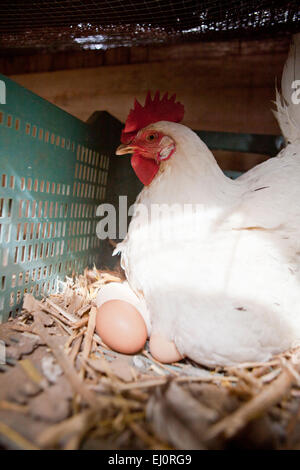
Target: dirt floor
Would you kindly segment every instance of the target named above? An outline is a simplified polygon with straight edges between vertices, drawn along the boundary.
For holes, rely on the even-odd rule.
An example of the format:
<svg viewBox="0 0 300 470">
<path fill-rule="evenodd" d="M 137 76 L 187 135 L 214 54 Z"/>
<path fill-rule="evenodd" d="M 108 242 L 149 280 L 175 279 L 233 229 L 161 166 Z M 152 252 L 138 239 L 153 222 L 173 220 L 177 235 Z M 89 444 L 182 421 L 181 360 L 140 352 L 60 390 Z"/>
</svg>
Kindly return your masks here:
<svg viewBox="0 0 300 470">
<path fill-rule="evenodd" d="M 163 365 L 153 359 L 146 348 L 138 355 L 129 356 L 113 352 L 104 344 L 95 332 L 96 309 L 93 304 L 96 295 L 103 284 L 121 279 L 117 274 L 94 270 L 66 283 L 64 292 L 38 302 L 29 294 L 25 296 L 22 315 L 0 326 L 0 339 L 6 344 L 6 362 L 0 366 L 0 446 L 7 449 L 239 449 L 300 449 L 300 347 L 282 354 L 263 364 L 243 364 L 233 368 L 209 370 L 187 360 L 170 365 Z"/>
</svg>

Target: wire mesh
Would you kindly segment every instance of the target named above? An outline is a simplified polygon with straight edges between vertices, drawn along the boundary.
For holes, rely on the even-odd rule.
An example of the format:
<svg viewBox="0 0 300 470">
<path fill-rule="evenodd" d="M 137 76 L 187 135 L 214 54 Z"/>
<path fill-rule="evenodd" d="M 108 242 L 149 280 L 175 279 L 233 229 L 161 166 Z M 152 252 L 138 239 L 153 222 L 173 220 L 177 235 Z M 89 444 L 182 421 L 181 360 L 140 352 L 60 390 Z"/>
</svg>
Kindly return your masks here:
<svg viewBox="0 0 300 470">
<path fill-rule="evenodd" d="M 0 5 L 0 50 L 16 48 L 20 49 L 33 48 L 51 50 L 82 49 L 105 49 L 122 46 L 140 46 L 200 40 L 220 40 L 235 37 L 242 38 L 257 37 L 263 35 L 275 35 L 279 33 L 299 31 L 300 8 L 298 0 L 284 0 L 280 2 L 269 0 L 227 0 L 223 1 L 211 0 L 200 1 L 182 0 L 128 0 L 124 1 L 120 0 L 38 0 L 34 1 L 14 0 L 10 1 L 2 1 Z"/>
</svg>

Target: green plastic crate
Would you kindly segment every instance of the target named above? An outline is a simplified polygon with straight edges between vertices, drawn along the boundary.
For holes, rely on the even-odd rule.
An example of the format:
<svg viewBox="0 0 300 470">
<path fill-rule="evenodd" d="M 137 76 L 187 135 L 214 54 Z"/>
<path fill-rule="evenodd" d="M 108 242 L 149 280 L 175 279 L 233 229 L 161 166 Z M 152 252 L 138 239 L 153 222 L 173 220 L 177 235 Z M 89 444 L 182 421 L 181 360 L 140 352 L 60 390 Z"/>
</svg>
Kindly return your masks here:
<svg viewBox="0 0 300 470">
<path fill-rule="evenodd" d="M 24 293 L 30 292 L 39 297 L 46 295 L 57 290 L 59 281 L 72 274 L 81 272 L 86 265 L 101 264 L 101 242 L 96 235 L 96 207 L 105 199 L 107 186 L 110 155 L 112 151 L 110 140 L 107 136 L 109 120 L 106 113 L 96 113 L 88 123 L 84 123 L 15 83 L 0 74 L 1 93 L 0 108 L 0 305 L 0 322 L 6 320 L 11 313 L 17 312 L 20 308 Z"/>
</svg>

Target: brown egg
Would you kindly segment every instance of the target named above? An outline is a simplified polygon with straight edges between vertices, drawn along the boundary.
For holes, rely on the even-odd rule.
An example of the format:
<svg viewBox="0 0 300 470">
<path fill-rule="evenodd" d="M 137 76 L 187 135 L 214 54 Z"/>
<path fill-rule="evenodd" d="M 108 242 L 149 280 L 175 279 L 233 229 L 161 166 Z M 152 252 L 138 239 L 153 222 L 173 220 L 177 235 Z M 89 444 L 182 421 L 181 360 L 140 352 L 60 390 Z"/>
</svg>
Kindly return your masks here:
<svg viewBox="0 0 300 470">
<path fill-rule="evenodd" d="M 175 345 L 174 342 L 168 340 L 161 335 L 156 333 L 151 335 L 149 343 L 150 351 L 153 357 L 157 360 L 163 363 L 169 363 L 176 362 L 184 358 L 181 354 L 180 354 Z"/>
<path fill-rule="evenodd" d="M 126 354 L 134 354 L 141 350 L 144 346 L 147 338 L 147 332 L 146 325 L 142 316 L 136 308 L 131 304 L 125 301 L 119 300 L 110 300 L 101 305 L 98 309 L 96 320 L 96 331 L 106 345 L 118 352 Z"/>
</svg>

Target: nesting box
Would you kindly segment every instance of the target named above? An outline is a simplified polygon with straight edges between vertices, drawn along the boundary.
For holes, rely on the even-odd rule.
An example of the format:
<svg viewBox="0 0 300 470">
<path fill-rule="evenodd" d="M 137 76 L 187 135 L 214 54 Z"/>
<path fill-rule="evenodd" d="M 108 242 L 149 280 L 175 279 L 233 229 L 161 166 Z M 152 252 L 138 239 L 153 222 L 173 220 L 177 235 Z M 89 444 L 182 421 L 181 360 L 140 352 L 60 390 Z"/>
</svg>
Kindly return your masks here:
<svg viewBox="0 0 300 470">
<path fill-rule="evenodd" d="M 16 313 L 20 309 L 24 293 L 29 292 L 38 297 L 49 295 L 58 289 L 60 280 L 83 271 L 86 266 L 111 267 L 113 263 L 108 243 L 97 238 L 96 231 L 97 220 L 96 211 L 100 203 L 110 202 L 118 209 L 118 195 L 126 195 L 128 208 L 133 202 L 142 187 L 130 166 L 130 159 L 113 156 L 118 143 L 122 124 L 106 112 L 95 112 L 86 124 L 6 78 L 0 75 L 0 160 L 1 164 L 0 179 L 0 321 L 5 321 L 10 314 Z M 276 154 L 281 141 L 275 136 L 259 136 L 197 131 L 210 148 Z M 239 174 L 230 174 L 234 177 Z"/>
<path fill-rule="evenodd" d="M 110 144 L 105 128 L 101 123 L 105 117 L 100 114 L 89 124 L 82 122 L 3 76 L 0 76 L 2 102 L 0 110 L 0 160 L 1 164 L 0 203 L 0 320 L 5 320 L 10 313 L 18 311 L 20 307 L 24 293 L 31 292 L 38 297 L 49 294 L 58 289 L 58 281 L 66 276 L 81 271 L 85 266 L 100 263 L 100 241 L 96 235 L 96 223 L 95 212 L 97 207 L 106 197 L 110 156 Z M 98 125 L 94 122 L 98 119 Z"/>
</svg>

